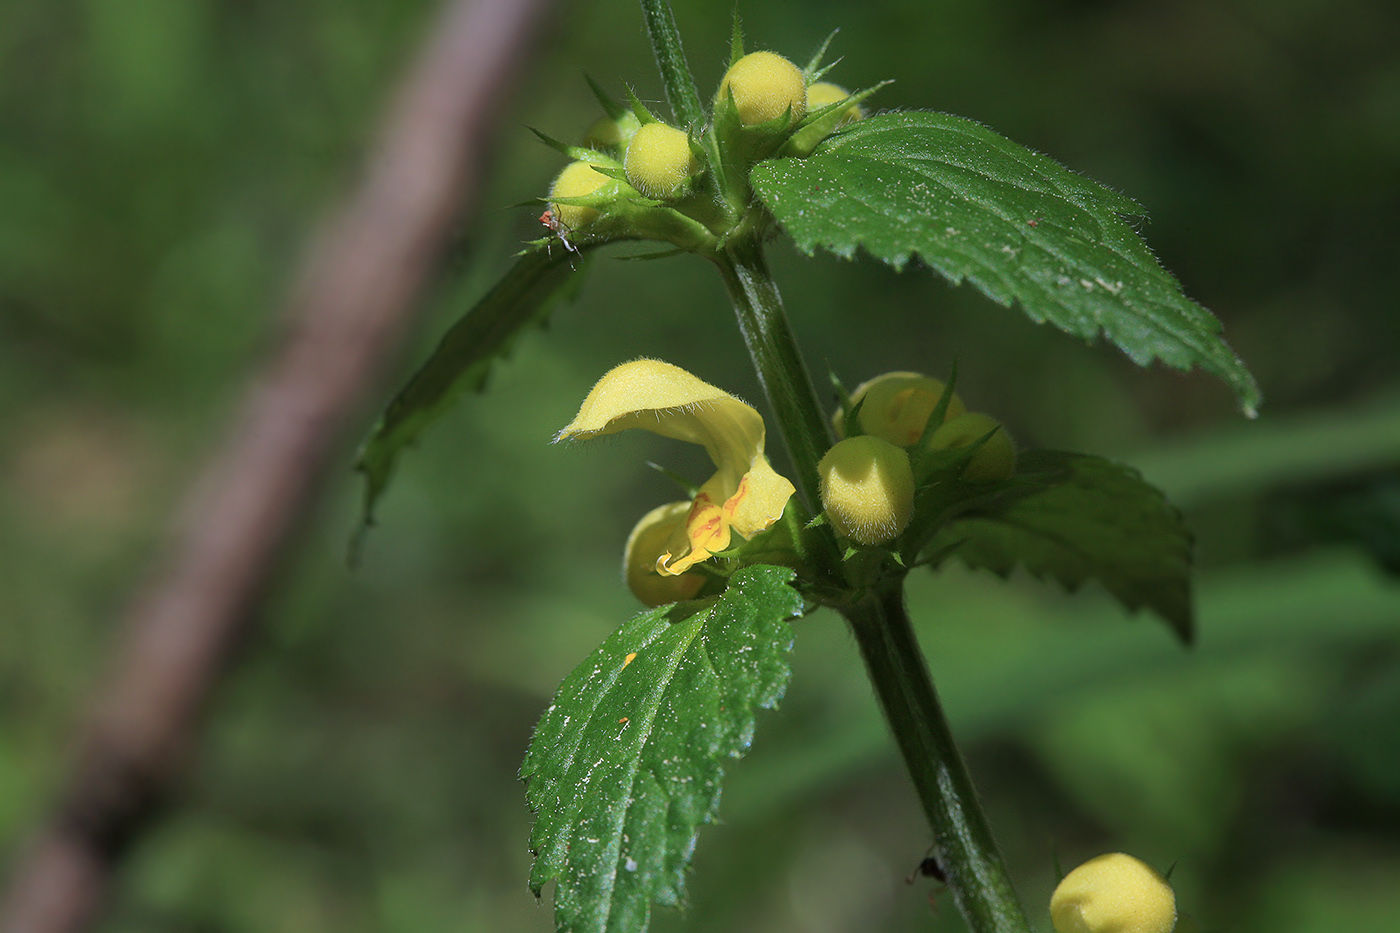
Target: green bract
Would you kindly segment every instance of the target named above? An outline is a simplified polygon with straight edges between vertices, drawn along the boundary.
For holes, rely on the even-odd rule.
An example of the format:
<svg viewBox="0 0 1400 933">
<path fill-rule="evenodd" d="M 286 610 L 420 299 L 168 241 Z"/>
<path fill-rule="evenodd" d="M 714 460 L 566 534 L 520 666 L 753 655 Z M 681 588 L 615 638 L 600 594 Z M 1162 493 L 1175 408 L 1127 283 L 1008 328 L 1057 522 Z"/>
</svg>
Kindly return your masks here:
<svg viewBox="0 0 1400 933">
<path fill-rule="evenodd" d="M 1009 435 L 996 420 L 983 413 L 973 412 L 963 414 L 948 421 L 935 430 L 928 440 L 926 449 L 935 450 L 964 448 L 979 444 L 963 471 L 962 478 L 971 482 L 989 482 L 1008 478 L 1015 472 L 1016 456 L 1015 447 Z"/>
<path fill-rule="evenodd" d="M 865 113 L 859 104 L 853 102 L 847 106 L 815 119 L 796 133 L 788 144 L 787 151 L 796 155 L 805 155 L 811 152 L 816 145 L 837 129 L 847 124 L 863 118 Z M 817 82 L 808 87 L 806 93 L 806 106 L 808 113 L 815 115 L 822 109 L 851 97 L 846 89 L 828 82 Z"/>
</svg>

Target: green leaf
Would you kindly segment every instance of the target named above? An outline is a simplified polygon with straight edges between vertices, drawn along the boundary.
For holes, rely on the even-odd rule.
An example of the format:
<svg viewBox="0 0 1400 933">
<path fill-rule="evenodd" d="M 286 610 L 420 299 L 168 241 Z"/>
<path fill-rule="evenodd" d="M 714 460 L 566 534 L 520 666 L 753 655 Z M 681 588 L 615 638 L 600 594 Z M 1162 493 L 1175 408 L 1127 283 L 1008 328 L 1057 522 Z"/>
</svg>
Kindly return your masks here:
<svg viewBox="0 0 1400 933">
<path fill-rule="evenodd" d="M 536 858 L 529 882 L 536 895 L 547 881 L 555 880 L 556 926 L 571 933 L 639 933 L 647 928 L 652 903 L 679 905 L 685 898 L 685 875 L 699 827 L 715 819 L 725 762 L 742 756 L 752 740 L 756 708 L 774 708 L 790 677 L 787 656 L 793 638 L 786 620 L 802 611 L 802 597 L 789 586 L 792 570 L 758 565 L 736 572 L 721 597 L 649 610 L 626 622 L 565 680 L 539 723 L 521 771 L 537 821 L 529 841 Z"/>
<path fill-rule="evenodd" d="M 591 247 L 567 248 L 536 248 L 522 255 L 504 277 L 448 330 L 428 360 L 395 395 L 359 453 L 355 468 L 365 474 L 366 482 L 360 534 L 373 523 L 373 508 L 387 487 L 400 453 L 437 420 L 463 391 L 483 389 L 492 362 L 507 353 L 515 336 L 528 324 L 541 319 L 558 299 L 572 295 L 581 283 L 581 276 L 575 274 L 580 252 Z"/>
<path fill-rule="evenodd" d="M 1132 468 L 1089 455 L 1029 450 L 1018 457 L 1017 473 L 1024 481 L 978 503 L 943 526 L 924 551 L 938 555 L 955 554 L 971 567 L 987 569 L 1005 577 L 1019 564 L 1038 578 L 1052 577 L 1071 591 L 1093 578 L 1130 610 L 1146 607 L 1164 619 L 1183 642 L 1191 643 L 1194 630 L 1190 583 L 1192 537 L 1179 512 Z"/>
<path fill-rule="evenodd" d="M 898 269 L 916 255 L 954 284 L 967 280 L 1002 306 L 1019 305 L 1027 315 L 1089 341 L 1102 332 L 1140 366 L 1157 359 L 1182 371 L 1198 366 L 1229 383 L 1251 417 L 1262 397 L 1251 374 L 1220 336 L 1221 324 L 1211 313 L 1185 296 L 1178 281 L 1162 268 L 1124 216 L 1142 213 L 1138 204 L 965 118 L 930 112 L 903 112 L 874 115 L 829 138 L 807 159 L 787 158 L 760 163 L 751 174 L 752 186 L 803 252 L 810 254 L 819 246 L 849 259 L 859 247 Z"/>
</svg>

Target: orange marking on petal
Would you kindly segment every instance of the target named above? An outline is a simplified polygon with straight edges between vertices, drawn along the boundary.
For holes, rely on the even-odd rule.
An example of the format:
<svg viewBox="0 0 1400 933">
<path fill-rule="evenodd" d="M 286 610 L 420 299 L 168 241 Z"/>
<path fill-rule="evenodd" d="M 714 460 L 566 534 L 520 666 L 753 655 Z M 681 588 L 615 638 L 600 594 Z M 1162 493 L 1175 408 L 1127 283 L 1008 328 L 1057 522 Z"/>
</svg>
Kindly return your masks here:
<svg viewBox="0 0 1400 933">
<path fill-rule="evenodd" d="M 743 500 L 747 497 L 750 491 L 750 475 L 746 473 L 741 479 L 735 492 L 725 503 L 723 509 L 726 515 L 732 518 L 742 504 Z"/>
<path fill-rule="evenodd" d="M 686 522 L 687 533 L 693 548 L 711 550 L 705 545 L 722 537 L 728 523 L 721 509 L 715 506 L 708 496 L 702 493 L 698 495 L 691 509 Z"/>
</svg>

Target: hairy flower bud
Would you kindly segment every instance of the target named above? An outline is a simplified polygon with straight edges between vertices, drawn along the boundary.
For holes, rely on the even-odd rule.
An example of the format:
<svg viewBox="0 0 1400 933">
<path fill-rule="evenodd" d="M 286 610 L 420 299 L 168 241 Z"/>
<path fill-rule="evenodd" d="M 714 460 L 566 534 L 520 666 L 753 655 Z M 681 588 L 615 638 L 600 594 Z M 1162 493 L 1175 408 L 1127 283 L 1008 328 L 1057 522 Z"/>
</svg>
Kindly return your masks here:
<svg viewBox="0 0 1400 933">
<path fill-rule="evenodd" d="M 794 155 L 804 157 L 810 154 L 820 142 L 840 127 L 863 118 L 865 114 L 858 104 L 853 103 L 823 116 L 800 129 L 788 142 L 786 151 Z M 835 104 L 849 97 L 849 92 L 837 85 L 826 82 L 817 82 L 807 88 L 806 107 L 808 113 L 813 114 L 830 105 Z"/>
<path fill-rule="evenodd" d="M 829 520 L 839 533 L 862 545 L 878 545 L 891 541 L 909 524 L 913 509 L 914 483 L 909 458 L 904 450 L 874 436 L 865 435 L 837 442 L 819 462 L 821 501 Z"/>
<path fill-rule="evenodd" d="M 658 200 L 672 199 L 684 194 L 696 165 L 687 135 L 684 131 L 660 122 L 654 122 L 641 126 L 628 144 L 623 167 L 629 183 L 646 197 Z"/>
<path fill-rule="evenodd" d="M 789 60 L 773 52 L 759 51 L 743 56 L 729 68 L 722 81 L 717 96 L 717 104 L 723 102 L 731 93 L 740 121 L 748 127 L 771 121 L 790 111 L 793 124 L 801 120 L 806 114 L 806 80 L 801 70 Z"/>
<path fill-rule="evenodd" d="M 623 566 L 623 573 L 626 584 L 636 597 L 646 606 L 653 607 L 692 598 L 698 593 L 706 580 L 702 572 L 692 570 L 676 575 L 661 575 L 656 570 L 656 565 L 673 534 L 685 521 L 693 503 L 687 501 L 679 501 L 666 504 L 650 511 L 637 523 L 626 542 Z"/>
<path fill-rule="evenodd" d="M 616 119 L 606 116 L 601 117 L 593 123 L 585 134 L 582 145 L 597 150 L 623 150 L 641 126 L 637 116 L 632 111 L 625 111 Z"/>
<path fill-rule="evenodd" d="M 1071 871 L 1056 888 L 1050 902 L 1051 920 L 1056 933 L 1171 933 L 1176 921 L 1175 898 L 1170 886 L 1153 868 L 1125 853 L 1111 853 L 1094 858 Z"/>
<path fill-rule="evenodd" d="M 1007 479 L 1014 474 L 1016 459 L 1015 446 L 1008 433 L 996 420 L 985 414 L 974 411 L 950 420 L 933 432 L 928 441 L 928 450 L 955 449 L 972 446 L 987 437 L 970 459 L 963 473 L 963 479 L 974 482 L 987 482 Z"/>
<path fill-rule="evenodd" d="M 863 432 L 883 439 L 897 446 L 907 447 L 918 441 L 946 388 L 945 383 L 917 373 L 899 371 L 884 374 L 859 385 L 852 394 L 852 404 L 860 404 L 858 418 Z M 945 422 L 966 413 L 966 406 L 956 394 L 950 396 L 944 418 Z M 834 419 L 834 425 L 839 436 L 846 433 L 843 413 L 838 411 Z"/>
<path fill-rule="evenodd" d="M 811 113 L 843 100 L 850 96 L 847 90 L 835 84 L 827 82 L 817 82 L 807 88 L 806 101 L 807 112 Z M 862 119 L 865 111 L 858 104 L 852 103 L 847 107 L 835 112 L 837 119 L 836 126 Z"/>
<path fill-rule="evenodd" d="M 575 161 L 566 166 L 555 179 L 550 188 L 550 199 L 581 197 L 591 194 L 611 180 L 595 170 L 589 162 Z M 580 230 L 599 216 L 597 208 L 574 204 L 550 203 L 550 209 L 559 225 L 572 233 Z"/>
</svg>

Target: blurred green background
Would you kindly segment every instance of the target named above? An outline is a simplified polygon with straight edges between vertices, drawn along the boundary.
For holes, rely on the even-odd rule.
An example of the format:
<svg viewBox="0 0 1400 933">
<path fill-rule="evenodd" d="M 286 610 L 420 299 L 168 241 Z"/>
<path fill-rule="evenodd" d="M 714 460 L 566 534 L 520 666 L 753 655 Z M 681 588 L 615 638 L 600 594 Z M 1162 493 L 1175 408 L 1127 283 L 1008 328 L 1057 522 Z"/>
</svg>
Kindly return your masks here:
<svg viewBox="0 0 1400 933">
<path fill-rule="evenodd" d="M 817 373 L 832 369 L 850 384 L 891 368 L 945 373 L 955 356 L 968 404 L 1000 415 L 1023 445 L 1085 450 L 1132 461 L 1187 509 L 1198 535 L 1200 645 L 1184 652 L 1153 619 L 1124 617 L 1104 596 L 957 571 L 915 578 L 910 599 L 935 673 L 1034 922 L 1042 929 L 1056 867 L 1119 848 L 1173 871 L 1180 905 L 1207 930 L 1381 931 L 1400 925 L 1400 587 L 1385 571 L 1400 568 L 1400 327 L 1394 284 L 1400 210 L 1400 8 L 1384 0 L 826 2 L 743 2 L 749 42 L 803 60 L 837 26 L 835 80 L 856 87 L 893 77 L 876 106 L 942 109 L 971 117 L 1141 200 L 1151 215 L 1143 233 L 1192 295 L 1214 310 L 1265 389 L 1262 418 L 1245 422 L 1224 388 L 1205 377 L 1136 369 L 1112 348 L 1085 346 L 925 274 L 771 250 L 795 329 Z M 234 673 L 222 686 L 175 807 L 125 864 L 102 931 L 547 931 L 552 915 L 526 891 L 528 814 L 515 773 L 534 722 L 559 679 L 636 606 L 617 580 L 620 547 L 634 519 L 672 493 L 645 460 L 700 474 L 703 454 L 648 436 L 565 449 L 547 446 L 600 373 L 627 357 L 661 356 L 753 401 L 761 398 L 716 276 L 699 261 L 624 263 L 595 261 L 581 299 L 521 341 L 484 396 L 468 400 L 407 457 L 356 572 L 344 564 L 360 491 L 347 463 Z M 312 227 L 351 182 L 390 85 L 431 19 L 433 3 L 14 0 L 0 7 L 0 859 L 8 861 L 53 798 L 84 703 L 118 634 L 114 623 L 161 541 L 171 510 L 266 347 L 281 294 Z M 839 618 L 822 612 L 798 623 L 793 686 L 726 788 L 722 825 L 702 832 L 689 914 L 658 913 L 656 930 L 812 932 L 961 929 L 950 899 L 924 878 L 905 884 L 930 842 Z M 653 101 L 662 96 L 633 3 L 563 3 L 536 49 L 500 139 L 483 209 L 457 236 L 403 374 L 539 226 L 517 203 L 540 194 L 561 162 L 524 128 L 570 138 L 596 116 L 582 74 Z M 728 8 L 676 0 L 677 17 L 702 90 L 716 85 L 727 53 Z"/>
</svg>

